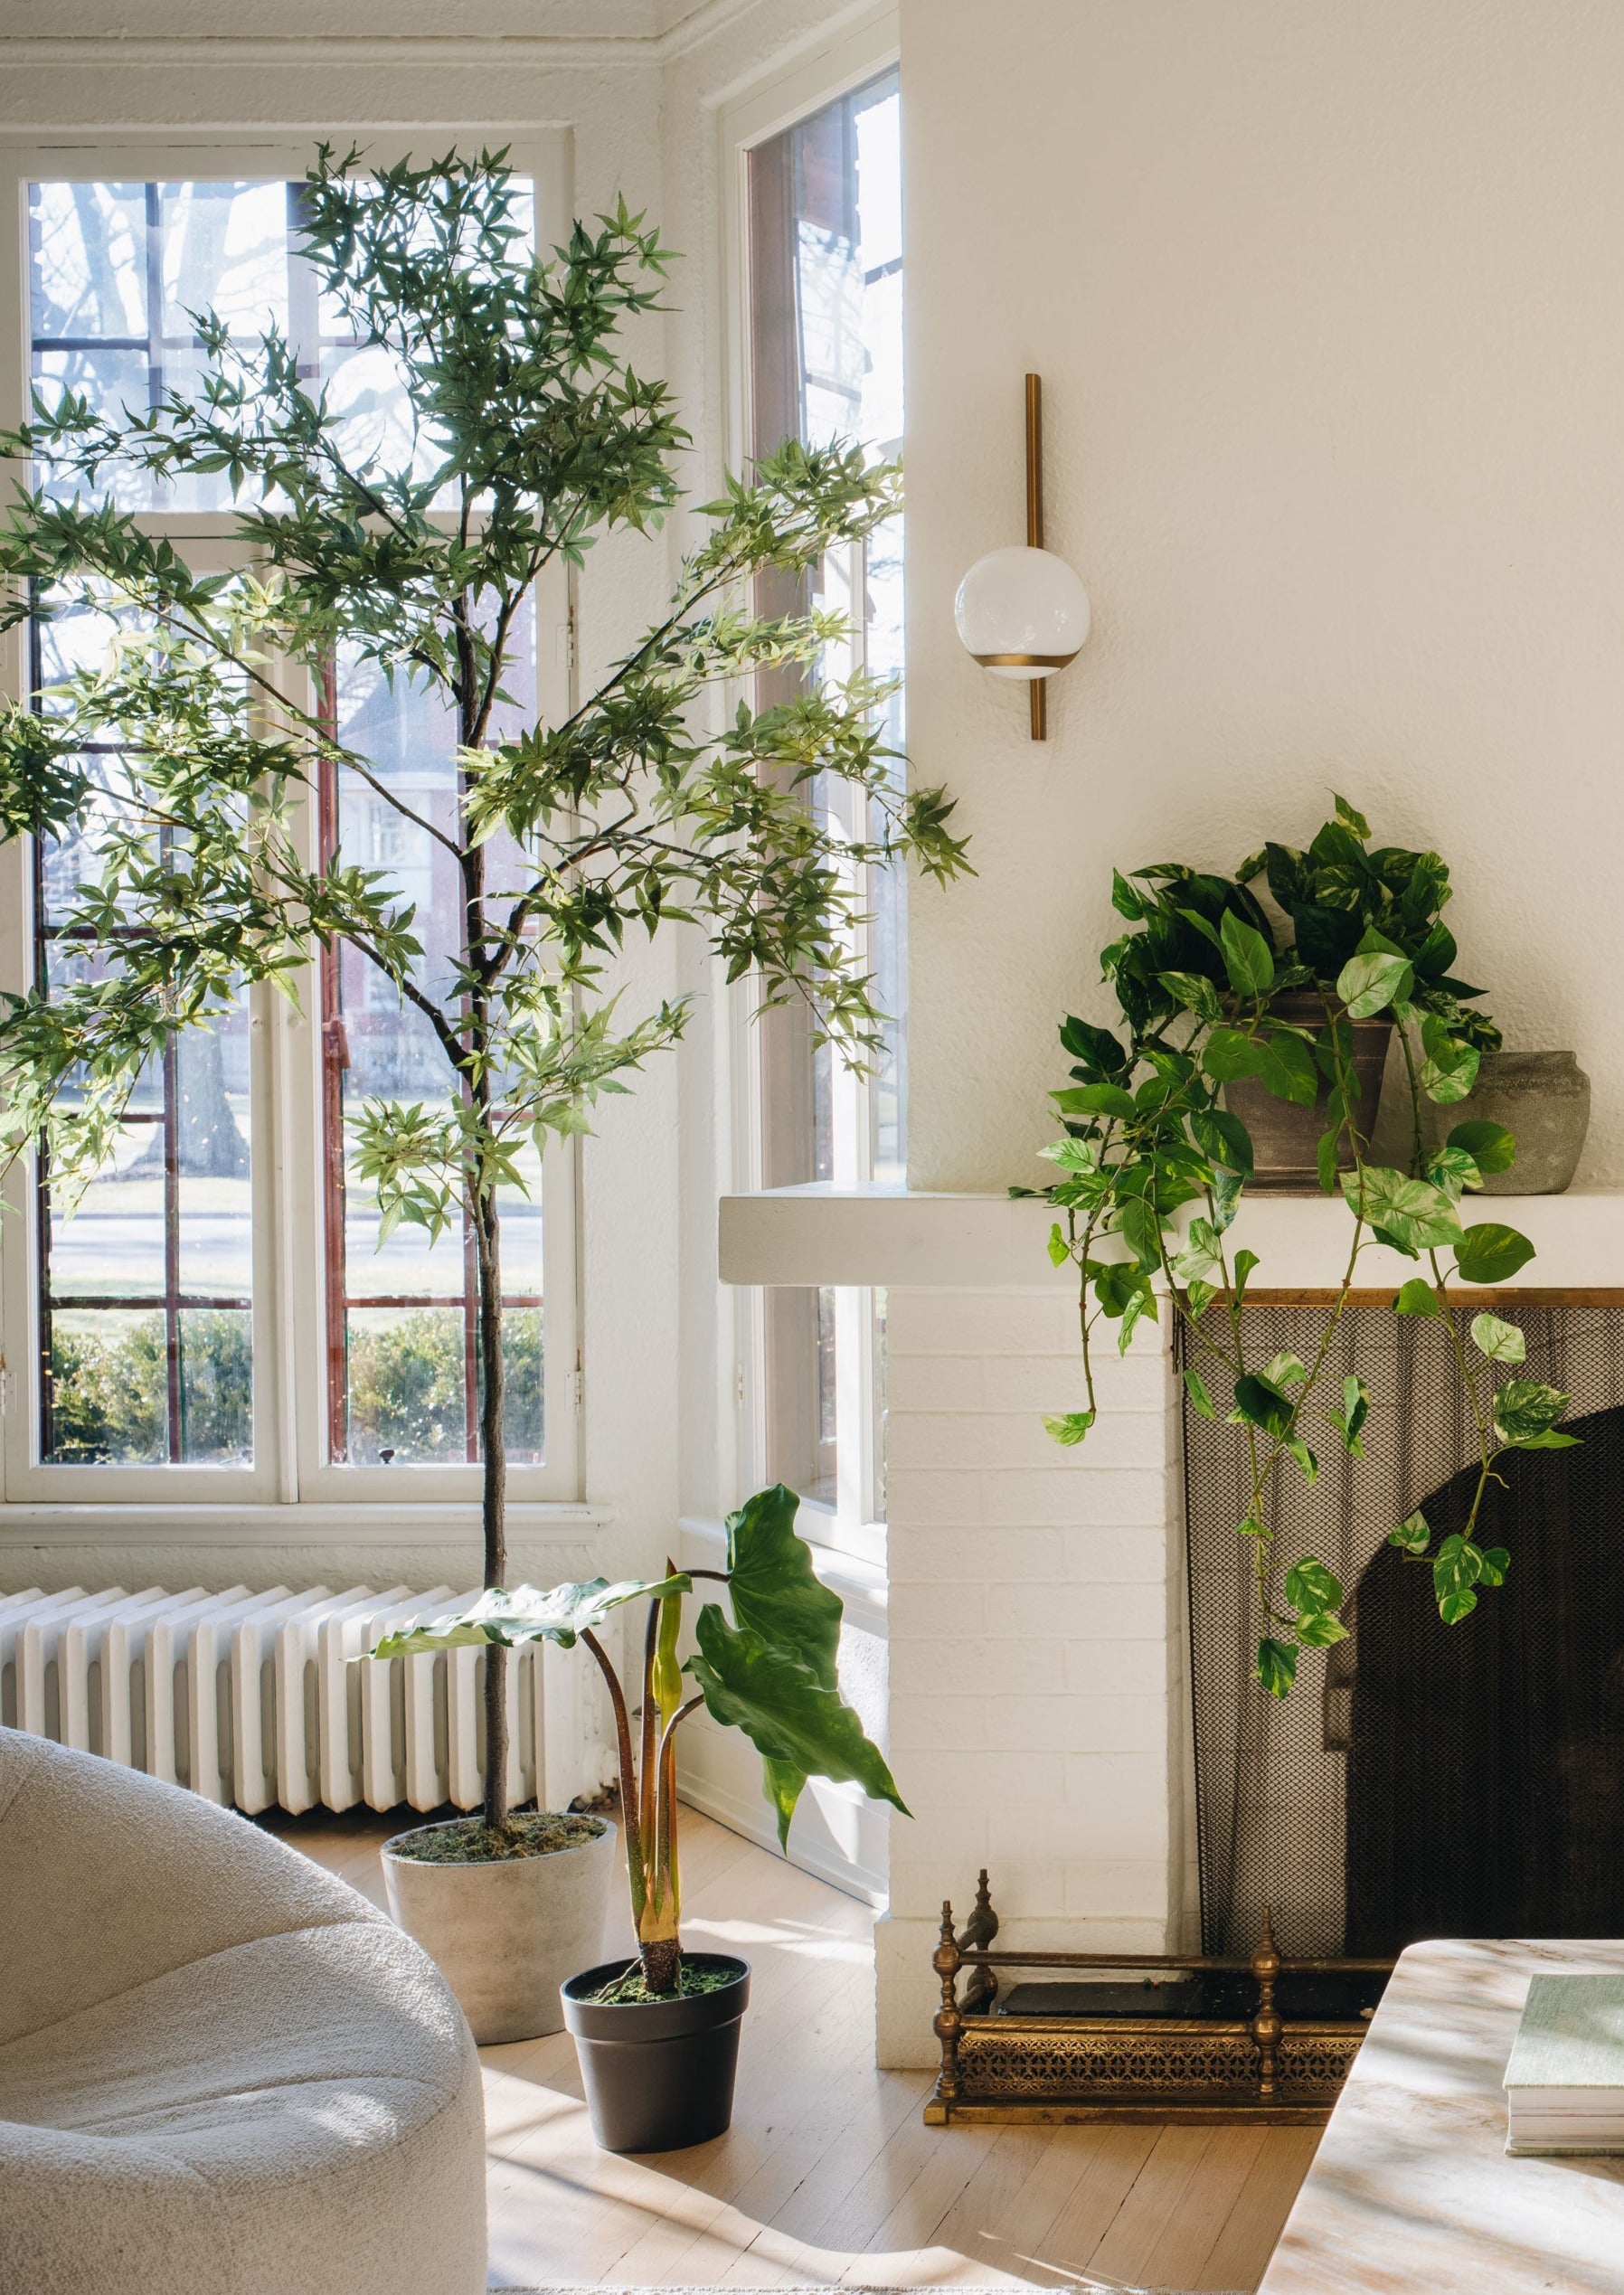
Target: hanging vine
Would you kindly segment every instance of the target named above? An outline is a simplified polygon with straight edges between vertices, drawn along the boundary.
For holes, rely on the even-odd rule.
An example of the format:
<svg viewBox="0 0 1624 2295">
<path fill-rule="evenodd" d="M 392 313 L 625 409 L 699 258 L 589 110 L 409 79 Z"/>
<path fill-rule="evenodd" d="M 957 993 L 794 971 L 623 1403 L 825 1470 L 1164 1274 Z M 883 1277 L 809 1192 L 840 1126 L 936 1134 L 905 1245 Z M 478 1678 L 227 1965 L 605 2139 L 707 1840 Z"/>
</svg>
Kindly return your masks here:
<svg viewBox="0 0 1624 2295">
<path fill-rule="evenodd" d="M 1371 845 L 1369 823 L 1343 798 L 1305 852 L 1270 843 L 1226 879 L 1168 863 L 1113 877 L 1113 903 L 1129 928 L 1101 953 L 1121 1015 L 1115 1030 L 1068 1016 L 1060 1032 L 1073 1081 L 1053 1094 L 1066 1135 L 1043 1151 L 1062 1176 L 1041 1194 L 1055 1209 L 1049 1255 L 1076 1267 L 1086 1407 L 1043 1421 L 1062 1446 L 1084 1442 L 1096 1419 L 1095 1349 L 1112 1328 L 1119 1352 L 1165 1300 L 1185 1336 L 1183 1379 L 1193 1408 L 1235 1428 L 1250 1496 L 1235 1533 L 1254 1576 L 1260 1629 L 1254 1677 L 1274 1697 L 1289 1694 L 1300 1653 L 1344 1639 L 1342 1582 L 1312 1553 L 1282 1563 L 1270 1520 L 1271 1492 L 1287 1473 L 1315 1483 L 1321 1426 L 1357 1460 L 1370 1434 L 1370 1390 L 1355 1374 L 1327 1392 L 1327 1364 L 1365 1251 L 1384 1245 L 1418 1264 L 1392 1300 L 1395 1315 L 1440 1321 L 1475 1431 L 1479 1470 L 1465 1527 L 1439 1540 L 1420 1510 L 1388 1530 L 1388 1542 L 1430 1567 L 1440 1619 L 1457 1625 L 1507 1575 L 1509 1552 L 1477 1540 L 1482 1501 L 1506 1450 L 1566 1447 L 1564 1393 L 1521 1374 L 1496 1380 L 1525 1359 L 1522 1330 L 1486 1309 L 1463 1336 L 1450 1305 L 1455 1289 L 1502 1284 L 1535 1256 L 1529 1239 L 1498 1220 L 1462 1220 L 1465 1199 L 1515 1159 L 1513 1134 L 1484 1119 L 1457 1123 L 1441 1147 L 1428 1148 L 1424 1104 L 1456 1105 L 1472 1091 L 1481 1053 L 1501 1041 L 1474 987 L 1453 975 L 1458 948 L 1440 914 L 1451 893 L 1447 867 L 1436 854 Z M 1308 1360 L 1285 1351 L 1258 1362 L 1244 1305 L 1260 1261 L 1231 1235 L 1255 1166 L 1252 1133 L 1225 1100 L 1225 1088 L 1252 1079 L 1279 1101 L 1319 1111 L 1318 1185 L 1344 1200 L 1351 1221 L 1341 1278 Z M 1363 1091 L 1354 1058 L 1355 1023 L 1386 1018 L 1399 1034 L 1409 1102 L 1409 1169 L 1374 1161 L 1374 1097 Z M 1274 914 L 1251 888 L 1262 878 Z"/>
</svg>

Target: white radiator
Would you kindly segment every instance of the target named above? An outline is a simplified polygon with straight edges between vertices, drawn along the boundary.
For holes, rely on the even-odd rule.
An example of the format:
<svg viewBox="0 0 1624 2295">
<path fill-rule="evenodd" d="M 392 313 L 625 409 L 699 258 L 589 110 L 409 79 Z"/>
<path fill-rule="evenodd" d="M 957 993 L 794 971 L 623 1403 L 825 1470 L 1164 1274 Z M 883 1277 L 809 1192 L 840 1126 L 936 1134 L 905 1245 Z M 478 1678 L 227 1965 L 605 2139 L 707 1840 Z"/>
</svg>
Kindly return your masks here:
<svg viewBox="0 0 1624 2295">
<path fill-rule="evenodd" d="M 469 1648 L 382 1662 L 362 1657 L 387 1630 L 457 1610 L 475 1597 L 443 1586 L 418 1594 L 406 1588 L 249 1591 L 241 1585 L 221 1592 L 68 1589 L 0 1596 L 0 1722 L 149 1772 L 253 1815 L 275 1804 L 295 1814 L 312 1809 L 477 1808 L 481 1800 L 484 1653 Z M 537 1644 L 515 1652 L 507 1670 L 510 1799 L 560 1809 L 602 1789 L 613 1771 L 598 1716 L 594 1670 L 580 1656 Z"/>
</svg>

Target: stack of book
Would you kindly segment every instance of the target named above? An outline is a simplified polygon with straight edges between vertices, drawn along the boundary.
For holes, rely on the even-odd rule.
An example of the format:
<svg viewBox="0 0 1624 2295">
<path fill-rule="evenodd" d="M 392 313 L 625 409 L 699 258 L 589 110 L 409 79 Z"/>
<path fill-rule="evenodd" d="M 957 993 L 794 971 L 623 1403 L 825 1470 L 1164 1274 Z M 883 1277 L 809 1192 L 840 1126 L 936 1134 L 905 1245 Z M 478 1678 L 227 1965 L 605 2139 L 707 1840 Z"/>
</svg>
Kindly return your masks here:
<svg viewBox="0 0 1624 2295">
<path fill-rule="evenodd" d="M 1513 2155 L 1597 2154 L 1624 2153 L 1624 1975 L 1554 1973 L 1534 1976 L 1504 2080 L 1508 2109 L 1507 2151 Z"/>
</svg>

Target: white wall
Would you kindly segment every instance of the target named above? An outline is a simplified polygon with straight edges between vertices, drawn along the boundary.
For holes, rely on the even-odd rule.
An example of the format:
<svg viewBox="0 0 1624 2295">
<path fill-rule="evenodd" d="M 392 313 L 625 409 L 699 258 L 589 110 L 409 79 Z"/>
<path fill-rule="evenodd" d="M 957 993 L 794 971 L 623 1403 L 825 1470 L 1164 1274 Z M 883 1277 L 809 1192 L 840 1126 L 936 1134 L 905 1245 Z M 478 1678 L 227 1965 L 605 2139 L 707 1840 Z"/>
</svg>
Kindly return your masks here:
<svg viewBox="0 0 1624 2295">
<path fill-rule="evenodd" d="M 1388 840 L 1438 847 L 1457 874 L 1451 924 L 1514 1048 L 1572 1045 L 1596 1081 L 1594 1126 L 1581 1185 L 1624 1180 L 1624 1071 L 1614 1015 L 1624 930 L 1613 854 L 1624 819 L 1624 433 L 1618 380 L 1624 364 L 1624 12 L 1606 0 L 902 0 L 908 222 L 910 720 L 915 770 L 958 791 L 978 878 L 946 895 L 921 889 L 913 908 L 911 1162 L 916 1186 L 995 1187 L 1030 1176 L 1061 1062 L 1053 1027 L 1068 1007 L 1105 1016 L 1094 953 L 1112 933 L 1109 870 L 1172 857 L 1228 868 L 1269 836 L 1300 838 L 1344 789 Z M 1022 534 L 1022 372 L 1044 376 L 1049 541 L 1089 582 L 1097 621 L 1088 651 L 1051 685 L 1048 747 L 1026 740 L 1024 698 L 974 667 L 952 633 L 952 591 L 977 555 Z"/>
</svg>

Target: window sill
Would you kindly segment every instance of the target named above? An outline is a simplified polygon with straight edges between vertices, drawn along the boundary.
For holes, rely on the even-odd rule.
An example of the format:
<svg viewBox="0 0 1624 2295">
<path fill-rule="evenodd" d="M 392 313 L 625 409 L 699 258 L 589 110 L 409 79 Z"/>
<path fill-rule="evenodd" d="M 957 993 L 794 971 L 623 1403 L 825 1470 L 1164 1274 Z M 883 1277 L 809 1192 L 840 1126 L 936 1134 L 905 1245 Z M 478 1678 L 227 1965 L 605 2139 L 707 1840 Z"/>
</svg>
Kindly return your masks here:
<svg viewBox="0 0 1624 2295">
<path fill-rule="evenodd" d="M 845 1623 L 883 1639 L 888 1638 L 888 1580 L 883 1567 L 826 1546 L 810 1545 L 818 1581 L 835 1591 L 845 1603 Z M 692 1559 L 698 1567 L 703 1554 L 707 1567 L 725 1557 L 726 1532 L 722 1523 L 713 1518 L 683 1516 L 678 1525 L 685 1547 L 693 1551 L 681 1558 Z"/>
<path fill-rule="evenodd" d="M 371 1502 L 220 1505 L 33 1501 L 0 1505 L 0 1546 L 81 1544 L 88 1539 L 205 1548 L 246 1538 L 271 1546 L 374 1545 L 382 1548 L 443 1545 L 448 1539 L 477 1535 L 480 1517 L 477 1499 L 465 1501 L 411 1504 Z M 616 1519 L 611 1510 L 573 1502 L 509 1503 L 506 1517 L 510 1544 L 537 1538 L 581 1541 Z"/>
</svg>

